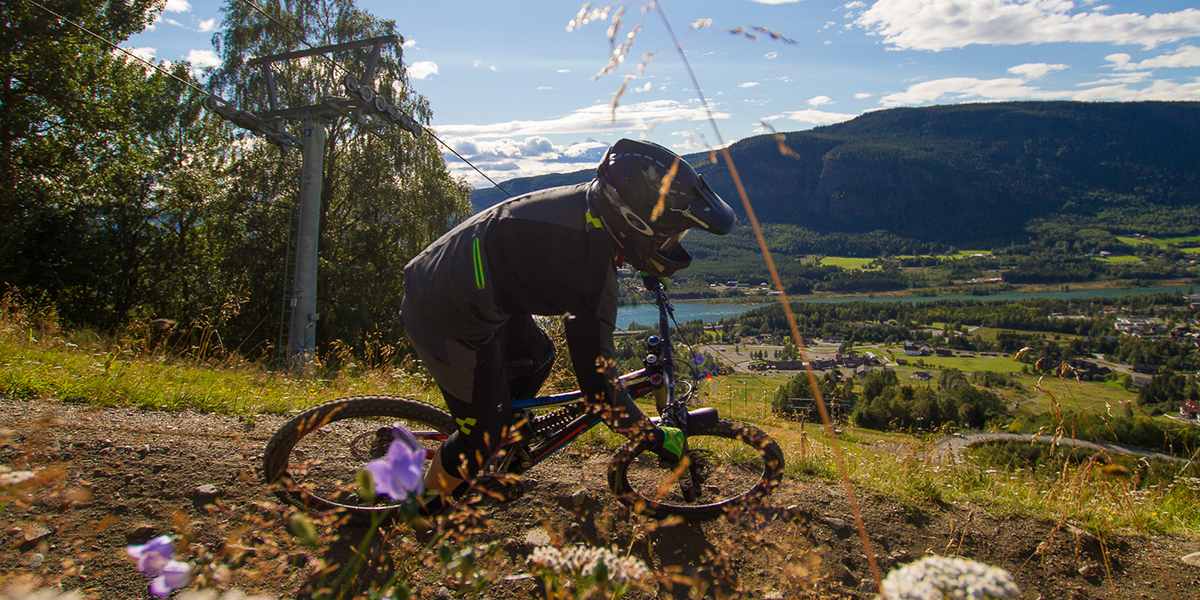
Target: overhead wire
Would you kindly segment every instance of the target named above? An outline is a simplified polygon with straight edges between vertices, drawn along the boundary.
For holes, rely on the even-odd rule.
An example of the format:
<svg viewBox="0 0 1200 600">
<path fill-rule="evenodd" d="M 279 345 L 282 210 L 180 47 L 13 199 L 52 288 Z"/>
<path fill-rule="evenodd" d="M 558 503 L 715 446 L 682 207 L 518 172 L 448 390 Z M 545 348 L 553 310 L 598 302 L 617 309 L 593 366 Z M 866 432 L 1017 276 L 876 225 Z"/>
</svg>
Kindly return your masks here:
<svg viewBox="0 0 1200 600">
<path fill-rule="evenodd" d="M 803 357 L 805 348 L 789 298 L 785 290 L 772 254 L 766 242 L 764 233 L 742 181 L 728 146 L 724 141 L 709 104 L 684 50 L 673 30 L 663 8 L 663 0 L 652 1 L 687 71 L 705 111 L 738 194 L 775 287 L 787 321 L 793 341 Z M 804 361 L 808 382 L 813 393 L 826 435 L 831 441 L 830 446 L 839 475 L 869 567 L 870 573 L 878 590 L 882 593 L 882 578 L 873 547 L 863 521 L 861 507 L 854 490 L 844 455 L 841 450 L 822 394 L 810 361 Z"/>
<path fill-rule="evenodd" d="M 28 2 L 64 22 L 69 24 L 113 49 L 160 73 L 185 85 L 206 97 L 212 97 L 225 103 L 220 96 L 198 86 L 193 82 L 186 80 L 122 47 L 109 39 L 91 30 L 82 24 L 51 9 L 37 0 L 27 0 Z M 510 192 L 485 173 L 481 169 L 434 133 L 430 128 L 422 127 L 433 139 L 470 167 L 492 185 L 508 196 L 513 196 Z M 278 26 L 287 30 L 292 30 L 288 25 L 267 12 L 251 0 L 241 0 L 249 7 Z M 337 69 L 347 74 L 353 73 L 331 57 L 321 54 L 320 57 L 326 60 Z M 293 31 L 292 34 L 301 44 L 310 49 L 316 48 L 301 34 Z"/>
<path fill-rule="evenodd" d="M 108 39 L 92 31 L 80 23 L 53 10 L 42 4 L 37 0 L 25 0 L 44 11 L 69 24 L 112 48 L 157 71 L 191 88 L 204 96 L 220 97 L 192 83 L 129 51 Z"/>
<path fill-rule="evenodd" d="M 430 128 L 422 126 L 421 129 L 460 160 L 469 166 L 492 185 L 509 197 L 513 196 L 509 191 L 494 180 L 472 162 L 443 140 Z M 291 33 L 299 43 L 311 50 L 317 48 L 307 40 L 302 31 L 297 30 L 268 12 L 252 0 L 240 0 L 247 6 L 273 23 Z M 353 75 L 354 73 L 339 63 L 330 56 L 323 54 L 317 55 L 328 61 L 332 66 L 346 74 Z"/>
</svg>

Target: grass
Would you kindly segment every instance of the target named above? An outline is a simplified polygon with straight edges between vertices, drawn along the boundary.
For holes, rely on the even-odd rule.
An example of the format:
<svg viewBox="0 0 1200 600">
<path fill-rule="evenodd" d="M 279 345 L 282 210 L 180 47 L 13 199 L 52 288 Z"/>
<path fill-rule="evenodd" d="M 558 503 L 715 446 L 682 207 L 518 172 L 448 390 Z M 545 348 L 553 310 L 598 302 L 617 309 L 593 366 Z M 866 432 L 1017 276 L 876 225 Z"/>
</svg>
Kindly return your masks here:
<svg viewBox="0 0 1200 600">
<path fill-rule="evenodd" d="M 1191 244 L 1200 243 L 1200 235 L 1190 235 L 1188 236 L 1160 237 L 1152 237 L 1116 236 L 1117 240 L 1124 244 L 1133 246 L 1140 245 L 1152 245 L 1161 248 L 1166 248 L 1182 244 Z"/>
<path fill-rule="evenodd" d="M 1024 516 L 1052 520 L 1066 519 L 1096 532 L 1120 532 L 1200 534 L 1200 489 L 1188 488 L 1186 480 L 1138 489 L 1131 479 L 1088 473 L 1075 464 L 1057 472 L 1059 477 L 1047 477 L 1045 472 L 987 469 L 975 463 L 953 464 L 931 464 L 927 459 L 938 436 L 924 436 L 869 430 L 846 425 L 838 441 L 846 456 L 852 482 L 862 489 L 894 499 L 907 506 L 927 509 L 940 503 L 969 504 L 985 507 L 992 514 Z M 787 458 L 786 476 L 802 480 L 836 481 L 838 477 L 829 446 L 830 442 L 819 423 L 789 421 L 770 413 L 769 403 L 774 390 L 786 377 L 739 374 L 720 378 L 712 390 L 706 386 L 701 393 L 706 403 L 717 407 L 724 415 L 764 428 L 782 447 Z M 1060 381 L 1053 384 L 1060 394 L 1079 383 Z"/>
<path fill-rule="evenodd" d="M 283 413 L 312 406 L 339 396 L 372 393 L 407 395 L 427 400 L 437 399 L 418 374 L 398 370 L 346 373 L 330 379 L 299 378 L 269 371 L 254 364 L 241 364 L 222 367 L 157 357 L 136 356 L 117 349 L 71 347 L 65 341 L 31 342 L 0 334 L 0 394 L 14 398 L 54 398 L 103 406 L 124 406 L 168 410 L 189 410 L 227 414 Z"/>
<path fill-rule="evenodd" d="M 820 261 L 820 265 L 837 267 L 846 270 L 875 270 L 869 265 L 877 258 L 871 258 L 836 256 L 823 256 Z M 954 253 L 941 255 L 932 255 L 936 258 L 954 260 L 973 257 L 977 255 L 991 256 L 991 250 L 960 250 Z M 904 259 L 918 258 L 919 255 L 898 255 L 893 258 Z"/>
<path fill-rule="evenodd" d="M 820 264 L 826 266 L 831 266 L 847 270 L 871 270 L 868 266 L 877 259 L 873 258 L 850 257 L 834 256 L 826 256 L 821 258 Z"/>
<path fill-rule="evenodd" d="M 1072 340 L 1084 337 L 1076 334 L 1006 328 L 979 327 L 969 333 L 972 335 L 977 335 L 983 339 L 992 342 L 996 341 L 1000 333 L 1007 333 L 1020 335 L 1028 337 L 1043 338 L 1051 340 Z"/>
<path fill-rule="evenodd" d="M 105 406 L 114 405 L 173 410 L 187 409 L 228 414 L 280 413 L 303 408 L 340 396 L 365 393 L 393 393 L 439 403 L 438 395 L 418 371 L 397 369 L 348 372 L 326 379 L 302 379 L 271 372 L 252 364 L 217 364 L 144 356 L 95 343 L 82 346 L 51 336 L 38 340 L 21 332 L 0 328 L 0 395 L 30 399 L 48 397 Z M 975 504 L 992 512 L 1050 519 L 1066 518 L 1097 531 L 1200 533 L 1199 494 L 1174 485 L 1130 493 L 1128 482 L 1088 482 L 1087 487 L 1065 494 L 1060 484 L 1033 473 L 992 473 L 973 465 L 937 465 L 925 460 L 936 438 L 847 427 L 837 441 L 845 451 L 850 477 L 856 486 L 911 507 L 931 507 L 943 502 Z M 771 413 L 769 406 L 775 389 L 787 379 L 780 375 L 733 375 L 705 383 L 699 393 L 703 402 L 717 407 L 723 415 L 759 426 L 777 440 L 788 458 L 786 475 L 793 479 L 833 481 L 838 477 L 830 449 L 831 441 L 818 424 L 787 421 Z M 1012 359 L 992 357 L 973 359 L 929 357 L 930 361 L 967 370 L 990 369 L 1009 373 L 1020 368 Z M 1093 389 L 1119 395 L 1127 392 L 1099 383 L 1090 388 L 1056 380 L 1043 384 L 1066 402 L 1091 395 Z M 616 447 L 623 440 L 604 428 L 596 428 L 580 441 L 603 451 Z M 652 403 L 642 402 L 643 409 L 653 412 Z"/>
<path fill-rule="evenodd" d="M 1140 257 L 1132 255 L 1112 255 L 1110 256 L 1100 257 L 1099 260 L 1106 263 L 1118 265 L 1127 264 L 1135 264 L 1143 262 Z"/>
<path fill-rule="evenodd" d="M 1136 395 L 1113 382 L 1081 381 L 1038 376 L 1024 372 L 1025 364 L 1007 356 L 942 357 L 938 356 L 914 357 L 904 356 L 899 346 L 875 345 L 861 348 L 879 351 L 883 354 L 905 359 L 908 365 L 897 367 L 897 374 L 902 381 L 909 381 L 912 372 L 945 369 L 956 369 L 965 373 L 981 372 L 985 371 L 1013 375 L 1021 389 L 1007 388 L 995 391 L 1017 406 L 1017 413 L 1036 415 L 1054 411 L 1053 403 L 1057 402 L 1061 407 L 1087 413 L 1114 413 L 1122 408 L 1122 404 L 1136 401 Z M 1040 384 L 1043 391 L 1037 389 Z"/>
</svg>

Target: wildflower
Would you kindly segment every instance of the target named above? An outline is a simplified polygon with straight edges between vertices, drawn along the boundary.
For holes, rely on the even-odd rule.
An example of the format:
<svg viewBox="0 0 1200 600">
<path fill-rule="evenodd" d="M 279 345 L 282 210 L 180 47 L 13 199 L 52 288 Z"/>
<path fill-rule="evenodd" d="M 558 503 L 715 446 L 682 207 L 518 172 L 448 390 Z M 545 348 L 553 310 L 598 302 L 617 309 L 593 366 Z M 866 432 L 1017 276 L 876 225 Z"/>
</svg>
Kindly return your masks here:
<svg viewBox="0 0 1200 600">
<path fill-rule="evenodd" d="M 35 474 L 31 471 L 23 470 L 21 471 L 8 471 L 0 472 L 0 486 L 15 486 L 25 482 L 33 478 Z"/>
<path fill-rule="evenodd" d="M 137 570 L 151 580 L 149 588 L 152 595 L 159 598 L 166 598 L 174 590 L 185 586 L 190 579 L 191 567 L 188 563 L 173 560 L 173 543 L 170 536 L 161 535 L 142 545 L 131 545 L 127 547 L 127 553 L 137 564 Z"/>
<path fill-rule="evenodd" d="M 539 570 L 575 577 L 584 577 L 596 574 L 599 568 L 606 572 L 608 581 L 622 584 L 639 582 L 649 576 L 649 570 L 641 560 L 631 556 L 621 557 L 609 549 L 582 545 L 577 545 L 564 550 L 551 546 L 540 546 L 531 553 L 528 562 Z"/>
<path fill-rule="evenodd" d="M 54 588 L 45 588 L 36 590 L 29 586 L 19 583 L 7 589 L 0 591 L 0 600 L 83 600 L 82 594 L 77 591 L 64 592 Z"/>
<path fill-rule="evenodd" d="M 929 556 L 890 572 L 883 582 L 882 600 L 1003 600 L 1017 597 L 1020 592 L 1008 572 L 1002 569 L 966 559 L 935 556 Z"/>
<path fill-rule="evenodd" d="M 193 591 L 185 592 L 180 595 L 178 600 L 274 600 L 273 597 L 262 595 L 249 596 L 238 590 L 232 590 L 222 593 L 211 589 L 209 590 Z"/>
<path fill-rule="evenodd" d="M 402 501 L 419 494 L 423 491 L 424 461 L 426 451 L 409 431 L 400 426 L 392 428 L 393 439 L 384 457 L 369 462 L 364 469 L 371 474 L 376 494 L 383 495 L 395 501 Z"/>
</svg>

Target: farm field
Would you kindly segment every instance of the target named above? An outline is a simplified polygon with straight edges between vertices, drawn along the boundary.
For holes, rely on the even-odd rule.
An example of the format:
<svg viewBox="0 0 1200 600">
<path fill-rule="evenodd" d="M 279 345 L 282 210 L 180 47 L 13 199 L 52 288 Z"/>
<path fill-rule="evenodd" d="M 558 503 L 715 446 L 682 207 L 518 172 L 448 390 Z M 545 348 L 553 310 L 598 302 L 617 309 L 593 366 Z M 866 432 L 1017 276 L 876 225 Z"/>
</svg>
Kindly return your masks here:
<svg viewBox="0 0 1200 600">
<path fill-rule="evenodd" d="M 1117 240 L 1125 244 L 1134 246 L 1146 244 L 1156 246 L 1161 248 L 1165 248 L 1182 244 L 1193 244 L 1200 243 L 1200 235 L 1190 235 L 1188 236 L 1164 237 L 1156 237 L 1116 236 Z"/>
<path fill-rule="evenodd" d="M 847 270 L 872 270 L 868 265 L 878 259 L 872 258 L 837 256 L 821 256 L 820 265 L 837 267 Z M 989 256 L 993 253 L 989 250 L 960 250 L 950 254 L 936 255 L 897 255 L 893 258 L 902 259 L 911 259 L 926 256 L 951 260 L 981 256 Z"/>
<path fill-rule="evenodd" d="M 1100 261 L 1110 264 L 1136 264 L 1143 261 L 1140 257 L 1132 255 L 1113 255 L 1111 256 L 1104 256 L 1099 258 Z"/>
</svg>

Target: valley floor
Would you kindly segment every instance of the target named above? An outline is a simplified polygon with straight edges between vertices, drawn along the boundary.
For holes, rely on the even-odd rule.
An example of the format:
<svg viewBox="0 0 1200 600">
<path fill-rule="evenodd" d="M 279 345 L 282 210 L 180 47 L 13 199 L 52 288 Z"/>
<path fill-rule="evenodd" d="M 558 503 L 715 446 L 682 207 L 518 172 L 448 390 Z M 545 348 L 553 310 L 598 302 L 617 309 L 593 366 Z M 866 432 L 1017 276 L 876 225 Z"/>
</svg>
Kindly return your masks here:
<svg viewBox="0 0 1200 600">
<path fill-rule="evenodd" d="M 170 531 L 186 539 L 178 550 L 185 560 L 221 554 L 236 568 L 206 573 L 222 586 L 292 598 L 319 563 L 317 554 L 294 543 L 285 531 L 283 511 L 259 482 L 257 467 L 262 448 L 283 417 L 261 416 L 251 419 L 195 413 L 102 408 L 44 400 L 26 402 L 0 399 L 0 413 L 7 416 L 0 442 L 0 464 L 34 471 L 66 494 L 37 493 L 29 506 L 11 502 L 4 510 L 4 552 L 0 554 L 0 581 L 30 573 L 96 598 L 144 598 L 145 582 L 125 557 L 124 546 Z M 608 454 L 598 447 L 575 446 L 530 473 L 534 483 L 519 500 L 491 507 L 491 523 L 480 539 L 500 542 L 499 573 L 486 598 L 529 598 L 535 583 L 521 574 L 538 527 L 554 531 L 568 540 L 628 549 L 661 573 L 673 567 L 709 583 L 734 587 L 739 598 L 835 597 L 868 598 L 873 592 L 865 558 L 839 485 L 789 480 L 771 497 L 771 510 L 755 525 L 736 525 L 724 520 L 702 525 L 683 524 L 652 530 L 623 516 L 608 492 L 604 475 Z M 865 524 L 884 571 L 930 553 L 965 556 L 1011 570 L 1027 598 L 1187 598 L 1200 588 L 1200 571 L 1179 559 L 1200 549 L 1200 539 L 1176 536 L 1093 536 L 1067 523 L 1008 516 L 992 516 L 978 506 L 941 504 L 917 507 L 863 493 Z M 445 583 L 419 571 L 414 583 L 417 598 L 435 597 Z M 658 597 L 686 598 L 692 588 L 660 584 Z"/>
</svg>

